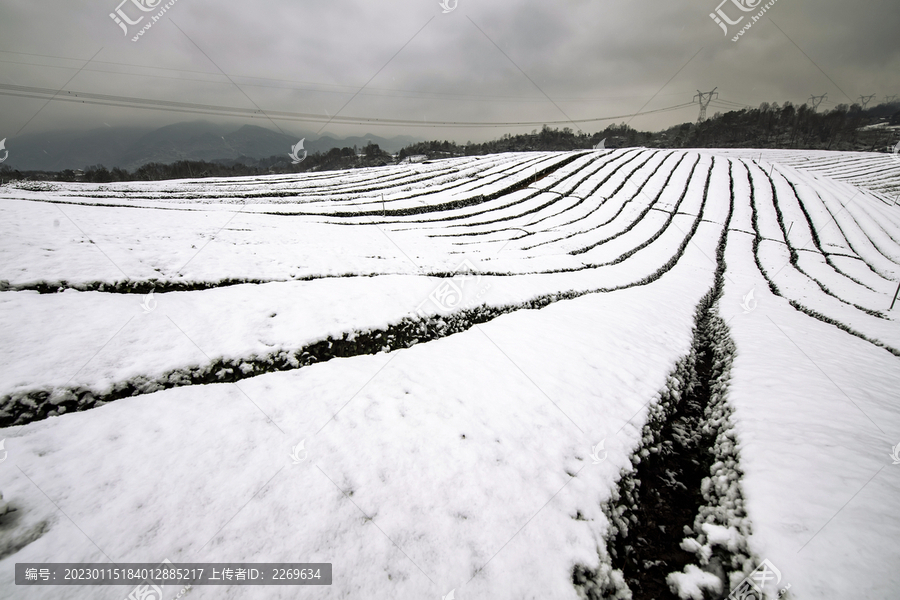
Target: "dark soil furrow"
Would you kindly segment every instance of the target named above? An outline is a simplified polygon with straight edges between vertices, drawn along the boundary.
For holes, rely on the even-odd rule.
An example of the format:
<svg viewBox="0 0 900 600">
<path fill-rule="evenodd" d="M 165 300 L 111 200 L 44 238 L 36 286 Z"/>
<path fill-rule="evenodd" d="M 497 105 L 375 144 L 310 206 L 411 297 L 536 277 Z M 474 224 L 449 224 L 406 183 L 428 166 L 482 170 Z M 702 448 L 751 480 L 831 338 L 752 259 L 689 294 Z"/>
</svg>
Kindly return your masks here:
<svg viewBox="0 0 900 600">
<path fill-rule="evenodd" d="M 637 600 L 665 600 L 677 598 L 667 580 L 669 574 L 680 572 L 688 565 L 700 562 L 701 568 L 719 576 L 726 591 L 729 572 L 742 571 L 747 555 L 739 550 L 733 557 L 719 547 L 713 561 L 704 561 L 683 546 L 683 538 L 697 535 L 700 518 L 714 512 L 717 498 L 708 492 L 710 476 L 717 473 L 717 440 L 729 428 L 724 396 L 734 348 L 723 321 L 718 315 L 718 302 L 723 292 L 725 267 L 724 256 L 734 203 L 732 164 L 729 160 L 729 177 L 731 184 L 730 210 L 717 247 L 717 265 L 713 286 L 696 307 L 692 350 L 679 360 L 657 402 L 652 406 L 642 432 L 642 441 L 632 458 L 632 468 L 625 471 L 604 510 L 610 522 L 607 544 L 609 555 L 602 558 L 600 569 L 591 570 L 579 565 L 573 571 L 573 582 L 591 600 L 631 597 Z"/>
</svg>

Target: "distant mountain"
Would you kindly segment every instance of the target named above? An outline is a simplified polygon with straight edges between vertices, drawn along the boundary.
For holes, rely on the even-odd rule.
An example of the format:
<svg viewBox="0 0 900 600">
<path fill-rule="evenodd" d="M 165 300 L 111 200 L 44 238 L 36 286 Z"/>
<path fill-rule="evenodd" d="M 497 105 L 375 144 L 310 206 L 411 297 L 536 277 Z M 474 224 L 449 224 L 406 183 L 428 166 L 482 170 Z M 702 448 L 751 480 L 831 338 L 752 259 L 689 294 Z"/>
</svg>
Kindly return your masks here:
<svg viewBox="0 0 900 600">
<path fill-rule="evenodd" d="M 84 132 L 56 132 L 26 135 L 8 138 L 5 145 L 10 157 L 2 164 L 13 169 L 58 171 L 69 168 L 82 168 L 88 165 L 101 164 L 117 167 L 119 159 L 127 149 L 148 132 L 148 129 L 117 127 L 107 127 Z"/>
<path fill-rule="evenodd" d="M 7 140 L 6 147 L 10 153 L 4 165 L 14 169 L 58 171 L 65 169 L 82 169 L 88 166 L 101 164 L 109 168 L 118 167 L 131 171 L 150 162 L 169 164 L 181 160 L 230 161 L 249 162 L 277 155 L 287 155 L 291 148 L 305 135 L 289 136 L 267 128 L 253 125 L 244 125 L 235 130 L 233 126 L 213 124 L 204 120 L 178 123 L 154 129 L 144 128 L 109 127 L 79 132 L 59 132 L 25 135 Z M 369 134 L 341 139 L 309 133 L 305 137 L 304 148 L 310 153 L 326 151 L 330 149 L 356 146 L 360 150 L 369 142 L 377 144 L 384 150 L 395 153 L 408 144 L 420 141 L 416 138 L 401 136 L 389 139 Z"/>
<path fill-rule="evenodd" d="M 118 158 L 117 164 L 112 165 L 131 171 L 150 162 L 169 164 L 181 160 L 199 160 L 238 159 L 244 157 L 256 159 L 288 152 L 292 144 L 296 144 L 297 139 L 258 126 L 244 125 L 234 132 L 231 128 L 200 121 L 165 126 L 150 132 L 140 138 Z"/>
</svg>

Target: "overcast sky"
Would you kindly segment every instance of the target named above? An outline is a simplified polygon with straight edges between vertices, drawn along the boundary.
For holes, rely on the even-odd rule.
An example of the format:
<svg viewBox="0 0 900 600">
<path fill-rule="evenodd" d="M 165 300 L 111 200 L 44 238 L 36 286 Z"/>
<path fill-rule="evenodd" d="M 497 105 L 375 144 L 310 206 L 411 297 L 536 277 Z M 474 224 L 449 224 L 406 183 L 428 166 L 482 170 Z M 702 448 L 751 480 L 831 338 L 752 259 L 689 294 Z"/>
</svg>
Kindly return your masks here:
<svg viewBox="0 0 900 600">
<path fill-rule="evenodd" d="M 433 127 L 434 122 L 552 122 L 617 116 L 689 104 L 698 90 L 717 89 L 721 102 L 711 104 L 710 113 L 738 105 L 757 106 L 764 101 L 804 103 L 811 94 L 829 94 L 825 109 L 874 93 L 877 101 L 900 92 L 900 6 L 896 0 L 778 0 L 736 43 L 730 39 L 766 3 L 759 0 L 726 0 L 720 10 L 732 20 L 745 17 L 726 34 L 710 17 L 721 0 L 566 0 L 558 2 L 447 0 L 452 11 L 445 13 L 437 0 L 279 0 L 232 2 L 178 0 L 135 42 L 131 39 L 167 3 L 159 0 L 126 0 L 119 9 L 131 20 L 144 19 L 126 33 L 111 17 L 121 0 L 2 0 L 0 7 L 0 139 L 51 130 L 125 125 L 160 126 L 197 118 L 236 125 L 251 123 L 298 135 L 320 132 L 340 136 L 365 134 L 480 141 L 536 128 L 532 125 L 485 128 Z M 9 86 L 20 86 L 122 97 L 223 107 L 358 118 L 412 121 L 431 126 L 348 124 L 243 118 L 218 114 L 198 114 L 64 102 Z M 697 119 L 697 105 L 652 114 L 568 125 L 592 133 L 615 121 L 650 130 Z M 738 9 L 739 2 L 757 7 L 749 13 Z M 33 99 L 3 95 L 11 93 L 38 95 Z M 154 9 L 143 13 L 136 5 L 142 2 Z"/>
</svg>

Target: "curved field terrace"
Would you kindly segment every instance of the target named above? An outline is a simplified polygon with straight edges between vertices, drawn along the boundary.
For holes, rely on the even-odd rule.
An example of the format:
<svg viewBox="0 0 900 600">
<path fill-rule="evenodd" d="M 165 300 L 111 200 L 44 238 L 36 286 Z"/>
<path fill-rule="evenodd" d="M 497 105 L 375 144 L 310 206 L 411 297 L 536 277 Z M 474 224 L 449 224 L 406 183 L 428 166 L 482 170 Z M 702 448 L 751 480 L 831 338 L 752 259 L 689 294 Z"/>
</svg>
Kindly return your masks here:
<svg viewBox="0 0 900 600">
<path fill-rule="evenodd" d="M 35 184 L 0 187 L 0 433 L 6 458 L 0 462 L 0 596 L 28 599 L 83 599 L 86 587 L 13 587 L 15 562 L 327 562 L 333 564 L 333 585 L 305 587 L 196 586 L 186 592 L 194 598 L 585 598 L 725 598 L 763 563 L 779 575 L 764 585 L 766 597 L 809 599 L 890 598 L 900 589 L 900 323 L 900 300 L 891 308 L 900 280 L 900 161 L 863 152 L 629 149 L 511 153 L 358 170 L 246 178 L 103 184 Z M 120 600 L 132 588 L 104 585 L 89 592 L 96 600 Z"/>
</svg>

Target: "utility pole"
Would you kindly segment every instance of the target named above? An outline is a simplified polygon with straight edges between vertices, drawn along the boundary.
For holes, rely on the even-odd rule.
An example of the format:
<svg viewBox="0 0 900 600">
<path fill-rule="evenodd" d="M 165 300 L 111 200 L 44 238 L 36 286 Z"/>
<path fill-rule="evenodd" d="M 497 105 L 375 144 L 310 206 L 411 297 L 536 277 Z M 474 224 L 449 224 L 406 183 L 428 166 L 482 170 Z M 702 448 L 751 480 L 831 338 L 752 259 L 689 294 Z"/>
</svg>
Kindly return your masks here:
<svg viewBox="0 0 900 600">
<path fill-rule="evenodd" d="M 891 95 L 885 97 L 884 102 L 886 104 L 890 104 L 896 102 L 898 97 L 897 95 Z"/>
<path fill-rule="evenodd" d="M 697 95 L 693 99 L 698 101 L 700 105 L 700 110 L 697 123 L 699 124 L 705 120 L 707 107 L 713 98 L 714 94 L 716 99 L 719 95 L 715 92 L 716 88 L 709 92 L 703 92 L 697 91 Z"/>
<path fill-rule="evenodd" d="M 812 95 L 810 97 L 810 103 L 811 101 L 813 111 L 816 112 L 819 106 L 827 97 L 827 93 L 820 96 L 816 96 Z"/>
<path fill-rule="evenodd" d="M 865 110 L 867 105 L 870 101 L 876 97 L 875 93 L 870 95 L 868 96 L 862 96 L 862 95 L 859 97 L 861 105 L 863 110 Z"/>
</svg>

